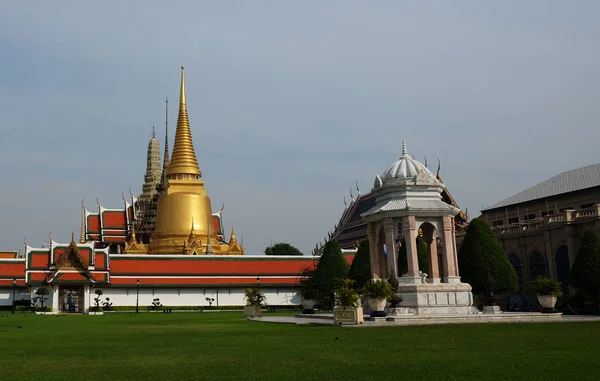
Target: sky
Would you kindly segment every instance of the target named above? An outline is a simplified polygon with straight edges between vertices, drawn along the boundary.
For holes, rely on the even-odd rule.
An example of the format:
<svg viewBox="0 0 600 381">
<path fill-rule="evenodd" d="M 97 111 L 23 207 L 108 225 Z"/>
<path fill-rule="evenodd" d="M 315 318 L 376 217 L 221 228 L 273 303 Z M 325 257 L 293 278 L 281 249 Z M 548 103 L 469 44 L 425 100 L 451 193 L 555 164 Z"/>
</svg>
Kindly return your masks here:
<svg viewBox="0 0 600 381">
<path fill-rule="evenodd" d="M 362 194 L 370 191 L 375 177 L 400 157 L 402 141 L 406 140 L 409 153 L 435 170 L 437 158 L 441 160 L 441 177 L 461 208 L 476 218 L 480 210 L 563 171 L 598 163 L 598 100 L 600 96 L 599 2 L 582 0 L 575 2 L 543 0 L 489 2 L 475 1 L 244 1 L 156 1 L 144 0 L 89 2 L 59 1 L 0 2 L 0 249 L 23 250 L 23 241 L 38 248 L 51 236 L 54 241 L 67 242 L 80 228 L 81 198 L 89 210 L 97 210 L 96 199 L 106 208 L 122 208 L 122 193 L 140 193 L 145 169 L 147 144 L 155 124 L 160 142 L 164 143 L 164 100 L 169 97 L 170 142 L 176 125 L 180 65 L 185 65 L 188 110 L 196 153 L 214 210 L 226 205 L 222 216 L 227 233 L 233 224 L 239 241 L 242 237 L 248 254 L 259 254 L 272 242 L 290 242 L 308 255 L 339 219 L 356 181 Z"/>
</svg>

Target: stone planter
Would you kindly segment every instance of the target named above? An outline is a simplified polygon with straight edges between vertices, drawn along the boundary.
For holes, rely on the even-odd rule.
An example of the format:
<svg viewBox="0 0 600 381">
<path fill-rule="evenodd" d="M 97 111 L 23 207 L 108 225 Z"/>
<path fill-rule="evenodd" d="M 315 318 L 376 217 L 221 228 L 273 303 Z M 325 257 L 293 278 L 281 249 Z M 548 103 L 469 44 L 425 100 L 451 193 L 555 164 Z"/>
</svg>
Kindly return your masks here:
<svg viewBox="0 0 600 381">
<path fill-rule="evenodd" d="M 363 311 L 362 307 L 335 306 L 333 310 L 334 320 L 334 324 L 360 324 L 364 323 Z"/>
<path fill-rule="evenodd" d="M 373 299 L 369 298 L 368 297 L 367 302 L 371 310 L 370 316 L 373 317 L 386 317 L 385 306 L 386 308 L 387 300 L 385 299 Z"/>
<path fill-rule="evenodd" d="M 545 313 L 553 312 L 556 310 L 554 309 L 557 299 L 558 298 L 554 295 L 537 295 L 538 302 L 539 302 L 542 308 L 542 312 Z"/>
<path fill-rule="evenodd" d="M 302 298 L 301 302 L 303 309 L 303 314 L 313 314 L 315 313 L 314 308 L 315 303 L 316 305 L 316 300 L 306 299 Z"/>
<path fill-rule="evenodd" d="M 244 316 L 247 317 L 261 317 L 261 309 L 259 305 L 252 305 L 250 306 L 244 306 Z"/>
</svg>

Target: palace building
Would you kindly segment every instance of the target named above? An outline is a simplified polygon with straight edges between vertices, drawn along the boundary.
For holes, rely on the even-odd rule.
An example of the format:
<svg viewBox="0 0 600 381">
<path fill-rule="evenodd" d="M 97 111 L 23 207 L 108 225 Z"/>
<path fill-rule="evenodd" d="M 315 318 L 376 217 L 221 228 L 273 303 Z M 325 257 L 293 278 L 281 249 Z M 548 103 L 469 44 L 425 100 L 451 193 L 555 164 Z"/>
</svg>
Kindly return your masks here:
<svg viewBox="0 0 600 381">
<path fill-rule="evenodd" d="M 82 204 L 81 230 L 77 241 L 74 233 L 70 243 L 59 243 L 49 238 L 47 247 L 35 248 L 25 244 L 24 256 L 14 252 L 0 252 L 0 305 L 10 305 L 15 301 L 45 294 L 46 306 L 51 306 L 54 313 L 67 312 L 84 313 L 90 311 L 97 290 L 102 290 L 102 301 L 108 300 L 114 306 L 146 308 L 157 300 L 164 306 L 244 306 L 244 287 L 260 286 L 270 305 L 291 305 L 301 303 L 297 294 L 300 275 L 305 269 L 314 269 L 315 259 L 311 256 L 247 256 L 242 245 L 237 239 L 233 229 L 226 240 L 222 219 L 223 208 L 213 212 L 194 148 L 187 110 L 184 71 L 182 66 L 179 108 L 174 142 L 171 156 L 168 147 L 168 114 L 166 115 L 164 156 L 162 166 L 160 162 L 160 145 L 154 132 L 148 145 L 147 166 L 141 195 L 123 199 L 123 208 L 107 209 L 96 200 L 98 210 L 90 211 Z M 350 265 L 354 257 L 351 253 L 345 257 Z"/>
<path fill-rule="evenodd" d="M 494 204 L 481 211 L 481 216 L 491 227 L 496 237 L 502 245 L 518 275 L 521 292 L 527 294 L 531 292 L 530 284 L 539 275 L 544 275 L 561 282 L 566 290 L 571 268 L 578 254 L 581 244 L 581 240 L 586 229 L 591 228 L 600 234 L 600 162 L 561 173 Z M 462 240 L 463 236 L 457 233 L 457 241 Z"/>
</svg>

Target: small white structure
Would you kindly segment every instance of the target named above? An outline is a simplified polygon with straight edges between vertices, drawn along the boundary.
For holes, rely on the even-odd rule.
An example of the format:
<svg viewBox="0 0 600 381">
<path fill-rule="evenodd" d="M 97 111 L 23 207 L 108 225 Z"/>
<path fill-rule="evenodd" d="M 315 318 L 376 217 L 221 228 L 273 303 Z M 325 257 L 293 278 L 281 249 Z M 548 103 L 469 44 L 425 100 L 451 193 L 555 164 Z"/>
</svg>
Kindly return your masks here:
<svg viewBox="0 0 600 381">
<path fill-rule="evenodd" d="M 473 298 L 470 284 L 460 282 L 456 246 L 454 217 L 459 213 L 458 209 L 442 201 L 441 193 L 445 186 L 422 164 L 408 155 L 405 142 L 403 142 L 401 158 L 395 162 L 381 175 L 376 176 L 372 192 L 376 200 L 376 205 L 361 215 L 367 222 L 367 232 L 370 245 L 372 278 L 377 279 L 386 279 L 396 274 L 398 268 L 397 257 L 399 243 L 405 240 L 408 266 L 408 273 L 398 277 L 399 285 L 398 294 L 404 299 L 400 306 L 412 308 L 420 315 L 460 315 L 472 313 Z M 416 241 L 420 230 L 429 248 L 429 273 L 426 278 L 422 279 L 419 268 Z M 441 267 L 438 261 L 438 247 L 442 248 Z"/>
</svg>

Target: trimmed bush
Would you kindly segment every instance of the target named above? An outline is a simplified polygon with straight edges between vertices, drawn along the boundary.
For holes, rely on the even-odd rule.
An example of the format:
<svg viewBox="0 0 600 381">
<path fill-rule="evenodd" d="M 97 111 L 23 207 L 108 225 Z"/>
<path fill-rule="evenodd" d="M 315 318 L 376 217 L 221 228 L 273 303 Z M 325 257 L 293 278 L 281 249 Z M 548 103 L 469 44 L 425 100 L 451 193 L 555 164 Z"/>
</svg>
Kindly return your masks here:
<svg viewBox="0 0 600 381">
<path fill-rule="evenodd" d="M 459 270 L 462 281 L 468 283 L 472 286 L 474 293 L 484 293 L 486 288 L 486 281 L 488 269 L 495 282 L 494 287 L 494 293 L 511 292 L 516 292 L 518 289 L 518 278 L 515 269 L 511 264 L 504 250 L 485 221 L 479 218 L 475 218 L 470 223 L 458 255 Z"/>
<path fill-rule="evenodd" d="M 333 306 L 335 290 L 340 286 L 339 280 L 347 278 L 348 272 L 348 265 L 339 245 L 336 240 L 329 240 L 323 248 L 323 253 L 320 258 L 313 277 L 313 283 L 319 291 L 322 306 L 329 308 Z"/>
<path fill-rule="evenodd" d="M 360 289 L 364 287 L 370 281 L 372 276 L 371 271 L 370 257 L 369 240 L 363 240 L 360 244 L 351 266 L 348 274 L 348 278 L 354 281 L 357 288 Z"/>
</svg>

